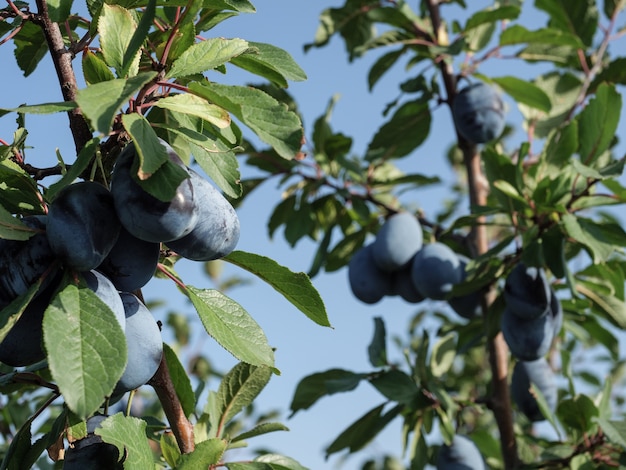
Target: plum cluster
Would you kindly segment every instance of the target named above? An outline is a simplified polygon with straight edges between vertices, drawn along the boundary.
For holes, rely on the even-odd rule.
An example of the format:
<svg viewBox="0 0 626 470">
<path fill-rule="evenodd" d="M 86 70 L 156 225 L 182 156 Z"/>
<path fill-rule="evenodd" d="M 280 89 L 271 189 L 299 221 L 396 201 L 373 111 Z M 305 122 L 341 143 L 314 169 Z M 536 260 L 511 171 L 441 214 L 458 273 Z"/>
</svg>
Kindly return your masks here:
<svg viewBox="0 0 626 470">
<path fill-rule="evenodd" d="M 522 263 L 518 263 L 506 278 L 504 289 L 505 308 L 501 320 L 501 330 L 512 354 L 518 359 L 524 361 L 534 361 L 546 355 L 550 348 L 554 338 L 560 331 L 563 319 L 563 311 L 559 300 L 549 283 L 542 268 L 529 267 Z"/>
<path fill-rule="evenodd" d="M 450 445 L 444 445 L 439 449 L 437 457 L 436 466 L 437 470 L 485 470 L 486 466 L 483 458 L 478 449 L 472 440 L 465 436 L 456 434 Z"/>
<path fill-rule="evenodd" d="M 462 89 L 455 97 L 452 108 L 454 122 L 460 134 L 466 139 L 475 143 L 483 143 L 493 140 L 503 132 L 505 124 L 504 104 L 498 92 L 491 86 L 481 82 L 476 82 Z"/>
<path fill-rule="evenodd" d="M 160 329 L 152 314 L 133 292 L 141 288 L 153 277 L 159 261 L 162 242 L 181 256 L 194 260 L 210 260 L 225 256 L 234 249 L 239 237 L 239 222 L 233 207 L 212 185 L 186 166 L 170 147 L 166 145 L 170 161 L 184 170 L 189 176 L 179 184 L 171 201 L 160 201 L 147 192 L 133 179 L 138 164 L 134 145 L 130 144 L 121 153 L 112 174 L 110 191 L 100 184 L 86 181 L 69 185 L 61 191 L 49 206 L 47 215 L 23 217 L 22 222 L 36 233 L 24 241 L 0 239 L 0 308 L 4 308 L 31 288 L 40 279 L 44 280 L 38 292 L 0 344 L 0 362 L 15 367 L 30 365 L 45 358 L 42 328 L 44 312 L 61 286 L 65 272 L 71 278 L 79 278 L 112 310 L 125 333 L 128 349 L 128 364 L 114 391 L 114 396 L 138 388 L 152 377 L 160 364 L 163 348 Z"/>
<path fill-rule="evenodd" d="M 389 217 L 378 232 L 374 241 L 358 250 L 353 256 L 348 265 L 348 276 L 351 289 L 356 298 L 366 303 L 372 304 L 378 302 L 385 296 L 399 295 L 408 302 L 417 303 L 427 298 L 435 300 L 447 300 L 452 308 L 460 315 L 466 318 L 473 318 L 480 310 L 480 296 L 478 292 L 458 297 L 450 297 L 453 286 L 464 281 L 466 277 L 467 258 L 456 253 L 445 244 L 438 242 L 423 245 L 423 232 L 418 220 L 409 212 L 400 212 Z"/>
</svg>

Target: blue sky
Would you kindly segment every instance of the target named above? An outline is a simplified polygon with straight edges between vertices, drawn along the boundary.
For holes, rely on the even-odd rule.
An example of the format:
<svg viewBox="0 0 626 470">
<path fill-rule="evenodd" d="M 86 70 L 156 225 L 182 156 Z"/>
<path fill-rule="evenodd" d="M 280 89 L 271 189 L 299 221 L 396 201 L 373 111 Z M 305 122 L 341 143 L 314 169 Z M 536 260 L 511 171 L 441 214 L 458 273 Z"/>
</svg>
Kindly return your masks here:
<svg viewBox="0 0 626 470">
<path fill-rule="evenodd" d="M 324 398 L 308 411 L 302 411 L 287 421 L 288 409 L 296 384 L 306 375 L 332 368 L 343 368 L 359 372 L 368 372 L 367 349 L 373 330 L 373 316 L 385 318 L 389 337 L 403 334 L 416 308 L 393 297 L 372 306 L 359 303 L 350 293 L 345 270 L 316 277 L 313 281 L 324 299 L 333 328 L 322 328 L 313 323 L 264 283 L 233 267 L 227 267 L 225 275 L 240 275 L 252 281 L 251 285 L 232 290 L 228 294 L 247 309 L 265 331 L 271 345 L 276 347 L 276 364 L 283 374 L 273 378 L 256 405 L 259 412 L 279 408 L 290 431 L 250 441 L 252 448 L 261 445 L 290 455 L 312 470 L 337 469 L 341 462 L 336 456 L 324 462 L 323 450 L 338 433 L 364 413 L 385 400 L 368 384 L 362 384 L 353 392 Z M 406 79 L 406 71 L 398 65 L 369 93 L 365 76 L 377 53 L 349 64 L 342 41 L 335 37 L 327 47 L 303 53 L 302 45 L 311 41 L 318 24 L 318 15 L 324 8 L 341 5 L 343 1 L 259 0 L 255 2 L 257 13 L 244 15 L 228 20 L 214 30 L 214 34 L 273 44 L 290 52 L 308 75 L 307 82 L 290 84 L 289 91 L 295 96 L 304 119 L 306 133 L 334 94 L 340 95 L 331 123 L 334 129 L 354 138 L 353 152 L 361 154 L 383 120 L 382 112 L 386 104 L 397 97 L 397 84 Z M 266 224 L 272 209 L 281 198 L 275 181 L 268 181 L 238 209 L 242 230 L 238 249 L 270 257 L 294 271 L 307 271 L 316 245 L 305 239 L 292 250 L 278 232 L 273 240 L 268 239 Z M 50 59 L 46 58 L 32 76 L 24 79 L 14 62 L 12 46 L 7 43 L 0 48 L 5 93 L 0 101 L 0 108 L 61 100 Z M 401 163 L 407 171 L 441 175 L 449 181 L 453 176 L 444 161 L 445 152 L 453 137 L 453 128 L 447 107 L 435 110 L 431 134 L 424 145 Z M 27 123 L 31 129 L 29 158 L 52 165 L 56 147 L 70 161 L 74 148 L 64 115 L 28 116 Z M 396 421 L 359 456 L 350 458 L 341 468 L 353 469 L 367 457 L 377 457 L 386 452 L 400 455 L 400 421 Z M 143 290 L 147 299 L 167 299 L 170 304 L 153 312 L 163 322 L 168 309 L 194 313 L 169 281 L 155 279 Z M 201 324 L 196 320 L 192 350 L 207 354 L 220 370 L 228 370 L 236 361 L 203 333 Z M 408 201 L 431 213 L 446 195 L 445 185 L 436 189 L 407 195 Z M 524 76 L 537 70 L 509 62 L 492 61 L 482 71 L 487 74 Z M 183 261 L 177 266 L 185 282 L 200 287 L 212 287 L 197 263 Z M 215 72 L 209 79 L 240 84 L 260 81 L 247 73 L 230 66 L 225 77 Z M 13 117 L 5 116 L 0 121 L 0 137 L 9 140 L 14 128 Z M 508 121 L 520 127 L 521 115 L 509 101 Z M 530 28 L 545 24 L 542 18 L 525 15 Z M 389 340 L 392 359 L 401 361 L 401 356 Z M 491 2 L 473 0 L 468 4 L 477 9 Z M 458 14 L 458 8 L 445 7 Z"/>
</svg>

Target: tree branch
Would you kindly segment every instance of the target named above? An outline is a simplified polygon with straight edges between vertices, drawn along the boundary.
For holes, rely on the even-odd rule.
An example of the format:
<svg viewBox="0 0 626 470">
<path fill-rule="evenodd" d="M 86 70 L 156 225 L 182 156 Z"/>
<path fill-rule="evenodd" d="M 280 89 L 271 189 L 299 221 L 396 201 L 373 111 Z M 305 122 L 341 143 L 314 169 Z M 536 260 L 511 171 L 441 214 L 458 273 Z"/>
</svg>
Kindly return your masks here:
<svg viewBox="0 0 626 470">
<path fill-rule="evenodd" d="M 508 383 L 508 348 L 500 331 L 495 337 L 488 339 L 489 362 L 492 373 L 492 394 L 490 405 L 500 433 L 501 451 L 504 463 L 506 469 L 513 469 L 518 467 L 519 463 L 513 423 L 513 418 Z M 486 205 L 488 190 L 481 167 L 480 156 L 475 145 L 462 137 L 457 131 L 457 139 L 459 147 L 463 153 L 468 181 L 470 205 L 470 211 L 473 207 Z M 489 242 L 484 217 L 480 217 L 472 230 L 469 241 L 474 251 L 474 255 L 478 256 L 488 251 Z M 451 110 L 457 91 L 456 80 L 451 67 L 446 61 L 440 60 L 439 64 L 447 96 L 447 101 Z M 441 27 L 441 19 L 437 0 L 427 0 L 427 4 L 435 36 L 435 41 L 438 41 L 438 33 Z M 482 301 L 483 314 L 486 315 L 495 298 L 495 292 L 493 287 L 485 292 Z"/>
<path fill-rule="evenodd" d="M 62 34 L 58 25 L 51 20 L 48 11 L 46 0 L 37 0 L 38 15 L 33 16 L 33 21 L 41 27 L 48 45 L 59 81 L 63 97 L 65 101 L 75 101 L 76 95 L 78 88 L 74 71 L 72 65 L 73 54 L 65 48 Z M 75 109 L 68 112 L 70 127 L 73 137 L 77 155 L 85 145 L 92 137 L 92 133 L 87 123 L 79 109 Z"/>
</svg>

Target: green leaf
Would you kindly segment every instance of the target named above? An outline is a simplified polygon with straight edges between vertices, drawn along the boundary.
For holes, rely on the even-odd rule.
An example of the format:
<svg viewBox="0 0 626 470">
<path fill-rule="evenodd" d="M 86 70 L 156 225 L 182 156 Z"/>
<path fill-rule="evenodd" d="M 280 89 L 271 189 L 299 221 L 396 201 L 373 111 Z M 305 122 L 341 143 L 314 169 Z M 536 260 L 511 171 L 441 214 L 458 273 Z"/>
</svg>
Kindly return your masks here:
<svg viewBox="0 0 626 470">
<path fill-rule="evenodd" d="M 305 73 L 297 64 L 293 59 L 291 55 L 282 49 L 269 44 L 254 42 L 248 42 L 249 48 L 246 52 L 231 59 L 231 63 L 243 69 L 260 76 L 266 78 L 276 85 L 284 88 L 288 87 L 287 80 L 300 81 L 306 80 L 307 77 Z"/>
<path fill-rule="evenodd" d="M 0 470 L 19 470 L 32 467 L 31 466 L 34 462 L 29 463 L 26 459 L 31 448 L 32 433 L 31 430 L 32 422 L 35 416 L 33 416 L 24 423 L 14 435 L 8 448 L 0 466 Z"/>
<path fill-rule="evenodd" d="M 2 342 L 12 327 L 19 319 L 30 301 L 34 298 L 42 284 L 42 279 L 40 278 L 23 294 L 19 296 L 3 308 L 0 311 L 0 343 Z"/>
<path fill-rule="evenodd" d="M 572 428 L 582 433 L 590 431 L 594 421 L 598 416 L 598 409 L 590 398 L 585 395 L 578 395 L 572 398 L 561 400 L 557 408 L 557 414 L 560 420 L 564 425 Z"/>
<path fill-rule="evenodd" d="M 182 454 L 177 463 L 176 470 L 195 470 L 208 467 L 213 466 L 219 463 L 228 445 L 227 441 L 222 439 L 210 439 L 205 441 L 197 443 L 194 450 L 190 453 L 186 454 Z"/>
<path fill-rule="evenodd" d="M 51 375 L 58 385 L 68 407 L 82 419 L 86 419 L 102 405 L 105 397 L 110 395 L 125 368 L 127 351 L 124 332 L 111 309 L 90 289 L 69 284 L 55 296 L 45 313 L 43 323 L 43 336 Z"/>
<path fill-rule="evenodd" d="M 80 152 L 76 160 L 65 174 L 61 178 L 61 179 L 49 187 L 46 193 L 48 199 L 53 200 L 60 190 L 72 183 L 85 171 L 93 159 L 100 141 L 101 140 L 97 137 L 88 141 Z"/>
<path fill-rule="evenodd" d="M 614 16 L 616 12 L 618 12 L 625 8 L 626 8 L 626 0 L 606 0 L 603 2 L 604 8 L 603 10 L 608 19 Z"/>
<path fill-rule="evenodd" d="M 550 15 L 549 26 L 572 34 L 576 36 L 588 47 L 592 46 L 594 35 L 598 25 L 598 12 L 595 0 L 581 0 L 574 2 L 567 0 L 536 0 L 536 7 L 545 11 Z"/>
<path fill-rule="evenodd" d="M 301 272 L 295 273 L 277 263 L 272 259 L 256 254 L 240 251 L 234 251 L 223 259 L 248 271 L 266 282 L 282 295 L 309 318 L 321 326 L 330 326 L 325 307 L 323 301 L 307 275 Z"/>
<path fill-rule="evenodd" d="M 278 101 L 266 93 L 256 88 L 248 87 L 221 85 L 214 83 L 199 83 L 195 82 L 188 85 L 191 91 L 205 98 L 228 111 L 257 134 L 260 139 L 273 147 L 281 157 L 288 159 L 295 157 L 299 153 L 303 140 L 303 131 L 301 122 L 297 114 L 289 110 L 286 105 Z"/>
<path fill-rule="evenodd" d="M 626 233 L 618 224 L 607 222 L 601 223 L 597 223 L 589 219 L 575 216 L 571 214 L 564 214 L 562 217 L 563 226 L 568 235 L 586 247 L 592 256 L 594 263 L 600 263 L 606 261 L 613 253 L 616 246 L 626 246 Z"/>
<path fill-rule="evenodd" d="M 77 103 L 70 101 L 66 101 L 64 102 L 59 102 L 45 103 L 37 105 L 25 105 L 15 108 L 0 108 L 0 110 L 8 112 L 14 112 L 24 114 L 51 114 L 61 112 L 68 112 L 78 107 Z"/>
<path fill-rule="evenodd" d="M 567 46 L 584 49 L 582 41 L 576 36 L 555 28 L 547 28 L 531 31 L 520 25 L 512 25 L 502 32 L 500 39 L 500 45 L 502 46 L 529 43 L 549 44 L 553 46 Z"/>
<path fill-rule="evenodd" d="M 626 449 L 626 421 L 611 420 L 607 418 L 603 417 L 598 417 L 595 421 L 602 429 L 604 433 L 608 438 L 611 442 Z"/>
<path fill-rule="evenodd" d="M 456 335 L 454 332 L 450 332 L 435 343 L 431 354 L 430 367 L 432 373 L 434 377 L 440 377 L 448 371 L 452 365 L 457 354 L 456 347 Z"/>
<path fill-rule="evenodd" d="M 506 76 L 504 77 L 498 77 L 491 79 L 496 83 L 508 94 L 518 102 L 547 113 L 550 112 L 552 105 L 549 96 L 540 88 L 531 82 L 512 76 Z"/>
<path fill-rule="evenodd" d="M 512 184 L 507 181 L 503 180 L 497 180 L 492 183 L 494 188 L 496 188 L 509 197 L 517 200 L 521 202 L 525 205 L 529 204 L 526 200 L 518 191 Z"/>
<path fill-rule="evenodd" d="M 156 72 L 143 72 L 134 77 L 127 79 L 117 79 L 99 83 L 89 86 L 84 89 L 78 90 L 76 100 L 83 113 L 97 131 L 105 135 L 109 133 L 115 116 L 125 103 L 138 91 L 147 83 L 156 76 Z"/>
<path fill-rule="evenodd" d="M 213 69 L 224 64 L 233 58 L 245 52 L 248 48 L 248 43 L 241 39 L 213 38 L 199 42 L 193 45 L 183 52 L 177 60 L 176 59 L 167 73 L 166 77 L 183 77 L 205 72 Z"/>
<path fill-rule="evenodd" d="M 195 116 L 207 121 L 219 128 L 225 128 L 229 126 L 231 121 L 228 113 L 223 109 L 198 96 L 191 94 L 175 94 L 160 99 L 155 102 L 154 106 L 178 112 L 183 114 L 187 114 Z"/>
<path fill-rule="evenodd" d="M 579 151 L 581 160 L 588 165 L 595 161 L 604 151 L 608 149 L 615 135 L 619 121 L 622 104 L 621 96 L 615 89 L 614 85 L 601 84 L 598 88 L 594 97 L 577 117 L 579 133 L 580 149 Z"/>
<path fill-rule="evenodd" d="M 63 23 L 67 20 L 69 15 L 71 11 L 73 0 L 47 0 L 47 6 L 49 15 L 51 20 L 55 23 Z"/>
<path fill-rule="evenodd" d="M 176 468 L 176 463 L 181 456 L 181 452 L 174 436 L 172 433 L 162 433 L 159 441 L 161 453 L 166 463 L 172 468 Z"/>
<path fill-rule="evenodd" d="M 346 392 L 355 389 L 361 380 L 366 376 L 342 369 L 331 369 L 323 372 L 313 374 L 303 378 L 298 384 L 293 397 L 290 407 L 292 416 L 299 410 L 307 409 L 324 396 L 340 392 Z"/>
<path fill-rule="evenodd" d="M 243 441 L 250 438 L 269 433 L 277 431 L 288 431 L 289 429 L 284 424 L 275 422 L 266 422 L 259 424 L 250 430 L 237 435 L 231 439 L 231 442 Z"/>
<path fill-rule="evenodd" d="M 29 214 L 41 214 L 44 209 L 42 199 L 36 182 L 25 170 L 12 160 L 8 158 L 0 161 L 0 206 L 10 213 L 15 214 L 19 213 L 24 215 Z"/>
<path fill-rule="evenodd" d="M 372 91 L 376 83 L 382 78 L 384 74 L 390 70 L 395 63 L 399 60 L 402 55 L 406 52 L 404 48 L 402 48 L 383 55 L 377 59 L 375 63 L 370 68 L 368 75 L 368 83 L 369 91 Z"/>
<path fill-rule="evenodd" d="M 145 180 L 149 178 L 168 161 L 168 153 L 166 149 L 160 142 L 157 135 L 154 131 L 145 117 L 137 113 L 131 113 L 122 115 L 122 124 L 135 143 L 135 147 L 136 153 L 139 158 L 139 167 L 137 173 L 138 180 Z M 171 200 L 171 198 L 163 200 Z"/>
<path fill-rule="evenodd" d="M 172 381 L 174 388 L 179 399 L 186 417 L 190 416 L 195 412 L 196 397 L 189 378 L 185 369 L 179 360 L 176 354 L 169 345 L 164 343 L 163 348 L 163 352 Z"/>
<path fill-rule="evenodd" d="M 144 43 L 152 26 L 156 11 L 156 0 L 148 0 L 147 4 L 143 10 L 139 23 L 134 30 L 123 56 L 123 66 L 120 72 L 120 76 L 136 75 L 138 71 L 138 67 L 141 54 L 140 50 Z"/>
<path fill-rule="evenodd" d="M 19 240 L 26 240 L 36 233 L 35 229 L 30 228 L 23 223 L 20 219 L 15 217 L 0 205 L 0 239 Z"/>
<path fill-rule="evenodd" d="M 240 305 L 217 290 L 203 289 L 198 289 L 192 286 L 187 286 L 185 292 L 189 297 L 197 311 L 204 327 L 209 335 L 236 358 L 251 365 L 274 367 L 274 354 L 263 331 L 250 315 Z"/>
<path fill-rule="evenodd" d="M 591 288 L 581 283 L 577 283 L 576 288 L 578 291 L 588 298 L 602 311 L 607 314 L 609 318 L 615 326 L 622 328 L 626 328 L 626 306 L 623 300 L 621 300 L 612 295 L 600 292 L 596 289 Z"/>
<path fill-rule="evenodd" d="M 397 109 L 391 119 L 382 125 L 369 144 L 367 154 L 368 160 L 379 158 L 401 157 L 410 153 L 424 142 L 430 131 L 431 115 L 427 100 L 416 100 L 405 103 Z"/>
<path fill-rule="evenodd" d="M 381 317 L 374 317 L 374 335 L 368 347 L 368 353 L 370 364 L 375 367 L 383 367 L 387 365 L 386 332 L 384 321 Z"/>
<path fill-rule="evenodd" d="M 408 404 L 415 403 L 418 392 L 417 386 L 412 378 L 402 371 L 398 369 L 392 369 L 379 373 L 373 376 L 370 382 L 380 393 L 388 399 L 399 403 Z"/>
<path fill-rule="evenodd" d="M 21 28 L 14 38 L 16 62 L 23 72 L 25 77 L 29 76 L 34 71 L 38 64 L 48 52 L 48 45 L 42 30 L 38 25 L 31 21 L 26 21 L 21 24 Z"/>
<path fill-rule="evenodd" d="M 347 428 L 325 449 L 326 457 L 347 448 L 352 453 L 364 448 L 384 427 L 399 414 L 403 407 L 402 405 L 397 406 L 383 414 L 384 403 L 368 412 Z"/>
<path fill-rule="evenodd" d="M 268 367 L 260 366 L 256 366 L 244 363 L 239 363 L 230 370 L 224 377 L 221 382 L 216 395 L 216 402 L 215 409 L 219 412 L 219 416 L 212 417 L 212 421 L 217 422 L 217 429 L 210 430 L 215 437 L 222 437 L 228 423 L 240 412 L 245 408 L 252 404 L 261 391 L 265 388 L 271 377 L 273 371 Z"/>
<path fill-rule="evenodd" d="M 108 65 L 116 70 L 118 77 L 124 78 L 127 74 L 133 76 L 137 74 L 139 63 L 139 48 L 134 46 L 134 52 L 129 46 L 134 33 L 137 28 L 137 24 L 133 15 L 130 11 L 118 5 L 111 5 L 103 3 L 101 12 L 98 21 L 98 31 L 100 35 L 99 39 L 100 45 L 104 59 Z M 131 57 L 127 58 L 125 56 L 128 52 L 132 52 Z"/>
<path fill-rule="evenodd" d="M 578 121 L 572 120 L 566 125 L 556 129 L 549 135 L 547 143 L 544 149 L 544 154 L 547 161 L 555 166 L 560 168 L 570 161 L 571 156 L 578 151 Z"/>
<path fill-rule="evenodd" d="M 481 25 L 488 23 L 494 23 L 500 20 L 512 20 L 517 18 L 521 11 L 519 6 L 513 5 L 505 5 L 497 8 L 481 10 L 473 14 L 467 21 L 464 30 L 466 32 Z"/>
<path fill-rule="evenodd" d="M 255 462 L 261 462 L 269 465 L 269 470 L 309 470 L 291 458 L 286 456 L 275 454 L 267 453 L 259 456 L 254 459 Z"/>
<path fill-rule="evenodd" d="M 148 439 L 146 439 L 146 421 L 135 417 L 124 416 L 121 412 L 106 418 L 95 431 L 95 434 L 101 436 L 102 440 L 117 447 L 121 456 L 125 456 L 124 465 L 124 470 L 144 470 L 154 467 L 154 462 Z"/>
</svg>

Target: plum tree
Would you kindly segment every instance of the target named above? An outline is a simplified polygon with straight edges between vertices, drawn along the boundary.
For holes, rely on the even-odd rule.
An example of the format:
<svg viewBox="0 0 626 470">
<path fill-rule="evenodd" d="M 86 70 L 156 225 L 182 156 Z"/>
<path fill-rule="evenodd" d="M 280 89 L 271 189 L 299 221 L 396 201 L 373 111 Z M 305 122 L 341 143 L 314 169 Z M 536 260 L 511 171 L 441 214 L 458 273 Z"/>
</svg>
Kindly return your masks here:
<svg viewBox="0 0 626 470">
<path fill-rule="evenodd" d="M 480 82 L 476 82 L 461 89 L 455 97 L 452 109 L 455 124 L 460 134 L 468 140 L 475 143 L 484 143 L 492 140 L 500 135 L 504 129 L 505 119 L 504 104 L 498 92 L 491 86 Z"/>
<path fill-rule="evenodd" d="M 545 272 L 542 268 L 532 267 L 528 267 L 522 263 L 518 263 L 509 274 L 506 279 L 504 290 L 504 298 L 508 309 L 520 318 L 531 319 L 547 314 L 550 308 L 551 293 L 549 284 L 546 277 Z"/>
<path fill-rule="evenodd" d="M 534 361 L 518 361 L 514 366 L 510 385 L 512 398 L 520 411 L 531 421 L 541 421 L 545 419 L 538 405 L 537 400 L 531 388 L 531 384 L 535 385 L 537 389 L 541 392 L 549 408 L 554 411 L 557 404 L 557 388 L 553 370 L 548 363 L 544 356 Z"/>
<path fill-rule="evenodd" d="M 423 240 L 423 235 L 421 226 L 415 216 L 408 212 L 400 212 L 389 217 L 378 232 L 373 243 L 373 257 L 376 264 L 381 270 L 390 272 L 398 270 L 409 264 L 412 259 L 422 246 Z"/>
<path fill-rule="evenodd" d="M 122 224 L 131 234 L 140 239 L 152 242 L 166 242 L 183 237 L 191 231 L 197 222 L 198 216 L 194 202 L 194 192 L 190 179 L 186 178 L 177 186 L 175 196 L 169 201 L 161 201 L 147 192 L 135 181 L 136 175 L 137 161 L 134 143 L 130 143 L 123 149 L 116 162 L 111 179 L 111 193 L 113 197 L 117 215 Z M 169 161 L 181 168 L 188 171 L 181 159 L 172 151 L 168 151 Z"/>
<path fill-rule="evenodd" d="M 239 219 L 233 207 L 223 195 L 206 180 L 193 170 L 189 169 L 190 176 L 189 180 L 192 186 L 194 194 L 194 210 L 197 214 L 198 221 L 191 231 L 183 237 L 167 243 L 168 247 L 185 258 L 197 261 L 208 261 L 221 258 L 233 251 L 239 239 L 240 233 L 240 226 Z"/>
<path fill-rule="evenodd" d="M 105 275 L 115 286 L 119 291 L 131 292 L 141 288 L 153 277 L 159 260 L 160 250 L 160 244 L 139 239 L 122 227 L 117 241 L 107 256 L 96 269 Z"/>
<path fill-rule="evenodd" d="M 117 217 L 112 195 L 105 187 L 95 182 L 84 181 L 66 186 L 57 196 L 49 207 L 48 218 L 46 232 L 51 247 L 56 256 L 66 265 L 78 271 L 89 271 L 101 264 L 117 240 L 121 226 Z"/>
<path fill-rule="evenodd" d="M 47 216 L 27 216 L 22 219 L 23 223 L 30 228 L 38 232 L 25 241 L 0 239 L 0 306 L 5 306 L 20 295 L 25 293 L 37 279 L 41 278 L 52 266 L 56 258 L 50 246 L 45 232 Z M 47 279 L 52 278 L 48 275 Z"/>
<path fill-rule="evenodd" d="M 444 445 L 440 447 L 437 456 L 436 466 L 437 470 L 484 470 L 486 467 L 482 455 L 472 440 L 465 436 L 458 434 L 454 436 L 450 445 Z"/>
<path fill-rule="evenodd" d="M 370 244 L 363 247 L 353 255 L 348 265 L 348 274 L 349 284 L 355 297 L 361 301 L 369 304 L 373 304 L 379 301 L 386 295 L 392 292 L 391 279 L 389 274 L 379 269 L 373 258 L 373 245 Z"/>
<path fill-rule="evenodd" d="M 453 250 L 446 245 L 440 242 L 434 242 L 423 246 L 414 257 L 411 266 L 411 277 L 416 288 L 424 297 L 436 300 L 444 300 L 450 293 L 454 285 L 460 283 L 463 276 L 461 264 L 459 257 Z"/>
<path fill-rule="evenodd" d="M 135 389 L 147 383 L 157 370 L 159 366 L 163 352 L 163 344 L 160 329 L 151 313 L 141 301 L 132 293 L 120 293 L 122 300 L 126 319 L 125 330 L 128 352 L 128 361 L 123 374 L 115 388 L 114 395 Z"/>
<path fill-rule="evenodd" d="M 105 276 L 97 271 L 93 270 L 87 272 L 81 273 L 87 286 L 111 309 L 123 330 L 125 328 L 126 318 L 125 308 L 120 295 L 113 283 Z"/>
</svg>

